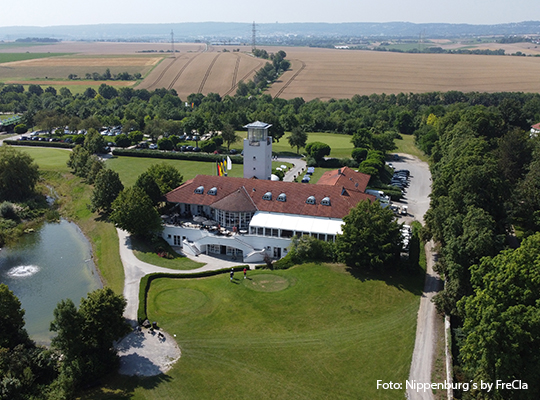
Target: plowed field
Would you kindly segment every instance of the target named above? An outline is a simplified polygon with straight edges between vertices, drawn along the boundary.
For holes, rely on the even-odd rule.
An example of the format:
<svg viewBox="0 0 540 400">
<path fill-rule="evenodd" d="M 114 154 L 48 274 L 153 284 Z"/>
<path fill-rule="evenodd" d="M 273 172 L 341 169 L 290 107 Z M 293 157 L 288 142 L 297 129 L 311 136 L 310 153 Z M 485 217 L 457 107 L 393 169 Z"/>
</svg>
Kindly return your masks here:
<svg viewBox="0 0 540 400">
<path fill-rule="evenodd" d="M 213 92 L 223 95 L 235 93 L 238 82 L 242 80 L 246 81 L 252 78 L 256 70 L 264 65 L 263 61 L 245 54 L 228 52 L 210 52 L 186 53 L 178 55 L 176 59 L 168 58 L 155 68 L 138 87 L 151 90 L 159 88 L 175 89 L 182 99 L 186 99 L 190 93 L 201 93 L 206 94 Z"/>
</svg>

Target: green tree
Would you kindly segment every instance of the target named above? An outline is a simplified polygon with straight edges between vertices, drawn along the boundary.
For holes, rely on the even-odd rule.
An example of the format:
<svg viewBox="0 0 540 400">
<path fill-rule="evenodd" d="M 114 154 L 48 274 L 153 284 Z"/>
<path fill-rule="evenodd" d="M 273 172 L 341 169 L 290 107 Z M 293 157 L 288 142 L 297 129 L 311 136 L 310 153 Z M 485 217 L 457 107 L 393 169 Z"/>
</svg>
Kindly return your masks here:
<svg viewBox="0 0 540 400">
<path fill-rule="evenodd" d="M 142 141 L 143 137 L 143 133 L 137 130 L 135 131 L 130 132 L 128 136 L 131 141 L 132 144 L 136 144 Z"/>
<path fill-rule="evenodd" d="M 167 138 L 160 138 L 157 143 L 159 151 L 160 150 L 172 150 L 174 149 L 174 145 L 171 139 Z"/>
<path fill-rule="evenodd" d="M 103 138 L 99 132 L 96 129 L 90 128 L 85 136 L 84 146 L 87 151 L 91 154 L 96 154 L 103 153 L 105 146 L 105 142 Z"/>
<path fill-rule="evenodd" d="M 130 146 L 131 144 L 131 140 L 125 134 L 121 134 L 115 137 L 115 142 L 116 146 L 124 148 Z"/>
<path fill-rule="evenodd" d="M 212 139 L 210 140 L 202 141 L 200 147 L 202 151 L 208 153 L 212 153 L 217 150 L 217 146 L 215 141 Z"/>
<path fill-rule="evenodd" d="M 91 155 L 86 148 L 81 145 L 76 145 L 70 153 L 67 165 L 75 175 L 81 177 L 85 178 L 88 173 L 88 161 Z"/>
<path fill-rule="evenodd" d="M 227 149 L 229 152 L 230 148 L 230 145 L 236 143 L 240 138 L 236 133 L 232 125 L 228 124 L 224 124 L 221 136 L 223 140 L 223 142 L 227 144 Z"/>
<path fill-rule="evenodd" d="M 163 229 L 160 215 L 154 207 L 152 201 L 140 187 L 131 187 L 123 190 L 112 204 L 112 211 L 110 215 L 110 219 L 117 227 L 126 231 L 134 235 L 143 236 L 148 236 Z"/>
<path fill-rule="evenodd" d="M 96 97 L 97 93 L 93 88 L 89 87 L 84 91 L 83 96 L 86 97 L 88 99 L 93 99 Z"/>
<path fill-rule="evenodd" d="M 405 134 L 413 134 L 415 129 L 414 119 L 412 114 L 408 111 L 403 111 L 398 113 L 396 117 L 395 123 L 395 127 L 400 133 Z"/>
<path fill-rule="evenodd" d="M 299 148 L 307 146 L 306 145 L 306 144 L 308 137 L 307 133 L 300 127 L 294 127 L 292 130 L 291 134 L 287 139 L 291 148 L 296 146 L 297 150 L 297 155 L 299 152 Z"/>
<path fill-rule="evenodd" d="M 460 301 L 459 306 L 464 316 L 463 333 L 465 337 L 460 353 L 463 368 L 470 378 L 478 381 L 482 379 L 488 382 L 521 380 L 529 385 L 528 390 L 495 390 L 493 398 L 518 399 L 540 398 L 540 386 L 537 378 L 540 367 L 540 295 L 538 288 L 540 281 L 540 233 L 523 240 L 522 246 L 515 250 L 507 250 L 492 258 L 483 258 L 481 262 L 471 268 L 474 294 Z"/>
<path fill-rule="evenodd" d="M 117 172 L 104 167 L 97 175 L 95 179 L 93 192 L 91 198 L 91 208 L 93 212 L 102 211 L 106 213 L 110 212 L 111 207 L 113 202 L 124 188 L 124 187 Z"/>
<path fill-rule="evenodd" d="M 354 148 L 351 153 L 351 157 L 360 164 L 362 162 L 365 160 L 366 160 L 368 153 L 368 149 L 364 148 Z"/>
<path fill-rule="evenodd" d="M 160 189 L 153 176 L 147 171 L 141 174 L 137 179 L 134 186 L 138 187 L 143 190 L 146 194 L 151 200 L 154 205 L 157 205 L 160 200 L 162 196 Z"/>
<path fill-rule="evenodd" d="M 112 343 L 119 339 L 129 332 L 130 328 L 123 316 L 126 302 L 122 295 L 116 295 L 109 287 L 89 293 L 87 297 L 82 299 L 78 311 L 71 300 L 65 300 L 60 302 L 54 311 L 54 319 L 51 325 L 51 331 L 56 332 L 56 336 L 52 340 L 51 346 L 60 351 L 63 356 L 60 362 L 63 378 L 69 378 L 68 382 L 72 389 L 94 382 L 114 370 L 118 365 L 118 359 Z"/>
<path fill-rule="evenodd" d="M 372 147 L 372 134 L 369 129 L 365 128 L 361 128 L 356 132 L 354 133 L 352 138 L 351 141 L 352 142 L 354 147 L 357 148 L 368 148 L 368 149 Z"/>
<path fill-rule="evenodd" d="M 323 157 L 330 155 L 331 149 L 329 145 L 325 143 L 319 142 L 313 142 L 306 145 L 305 149 L 309 156 L 315 159 L 316 162 L 319 163 L 325 158 Z"/>
<path fill-rule="evenodd" d="M 44 91 L 40 85 L 31 84 L 28 88 L 28 93 L 34 94 L 38 96 L 42 95 Z"/>
<path fill-rule="evenodd" d="M 16 201 L 25 200 L 34 194 L 34 189 L 39 177 L 38 167 L 27 153 L 19 151 L 5 145 L 0 147 L 0 201 L 9 200 Z"/>
<path fill-rule="evenodd" d="M 160 190 L 160 194 L 163 195 L 178 187 L 182 183 L 183 177 L 177 169 L 173 166 L 164 162 L 157 164 L 153 164 L 149 167 L 147 171 L 153 178 L 158 186 Z"/>
<path fill-rule="evenodd" d="M 2 328 L 0 331 L 0 348 L 12 349 L 19 344 L 28 344 L 30 340 L 24 326 L 25 325 L 24 318 L 25 311 L 21 307 L 20 301 L 8 287 L 8 286 L 0 282 L 0 315 L 2 315 Z"/>
<path fill-rule="evenodd" d="M 352 267 L 367 269 L 379 269 L 387 265 L 399 255 L 401 244 L 400 226 L 395 221 L 393 212 L 387 208 L 382 208 L 378 200 L 372 203 L 367 200 L 361 202 L 351 210 L 349 214 L 343 218 L 344 224 L 342 233 L 336 237 L 336 251 L 338 260 Z"/>
</svg>

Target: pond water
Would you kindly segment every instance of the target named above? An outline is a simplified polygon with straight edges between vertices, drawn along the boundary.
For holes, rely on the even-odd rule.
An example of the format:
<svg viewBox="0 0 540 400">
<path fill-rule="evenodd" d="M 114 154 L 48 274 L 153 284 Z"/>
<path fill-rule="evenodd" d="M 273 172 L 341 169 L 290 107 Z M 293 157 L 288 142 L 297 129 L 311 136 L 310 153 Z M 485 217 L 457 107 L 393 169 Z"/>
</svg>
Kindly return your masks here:
<svg viewBox="0 0 540 400">
<path fill-rule="evenodd" d="M 102 287 L 99 277 L 91 258 L 91 245 L 76 225 L 63 219 L 59 223 L 46 223 L 34 232 L 23 236 L 16 244 L 5 248 L 0 251 L 0 282 L 7 284 L 20 300 L 25 311 L 25 326 L 32 339 L 41 344 L 49 344 L 53 334 L 48 330 L 53 317 L 53 311 L 60 300 L 70 298 L 78 306 L 82 297 L 86 297 L 87 293 Z"/>
</svg>

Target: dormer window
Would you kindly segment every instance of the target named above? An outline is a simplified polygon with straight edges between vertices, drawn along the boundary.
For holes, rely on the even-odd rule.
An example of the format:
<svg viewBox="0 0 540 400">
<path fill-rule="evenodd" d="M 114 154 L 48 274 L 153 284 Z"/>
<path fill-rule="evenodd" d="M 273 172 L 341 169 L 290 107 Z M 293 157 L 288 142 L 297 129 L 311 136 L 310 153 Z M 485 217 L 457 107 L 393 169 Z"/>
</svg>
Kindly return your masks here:
<svg viewBox="0 0 540 400">
<path fill-rule="evenodd" d="M 216 196 L 217 194 L 217 187 L 213 187 L 206 193 L 209 195 L 211 195 Z"/>
<path fill-rule="evenodd" d="M 266 192 L 263 196 L 263 200 L 272 200 L 272 193 L 270 192 Z"/>
<path fill-rule="evenodd" d="M 306 201 L 307 204 L 316 204 L 316 201 L 314 196 L 309 196 Z"/>
<path fill-rule="evenodd" d="M 329 206 L 331 205 L 330 200 L 330 198 L 328 197 L 324 197 L 321 201 L 321 205 Z"/>
<path fill-rule="evenodd" d="M 204 194 L 204 186 L 199 186 L 199 187 L 195 189 L 194 193 L 197 194 Z"/>
<path fill-rule="evenodd" d="M 282 193 L 278 196 L 277 201 L 286 202 L 286 194 L 284 193 Z"/>
</svg>

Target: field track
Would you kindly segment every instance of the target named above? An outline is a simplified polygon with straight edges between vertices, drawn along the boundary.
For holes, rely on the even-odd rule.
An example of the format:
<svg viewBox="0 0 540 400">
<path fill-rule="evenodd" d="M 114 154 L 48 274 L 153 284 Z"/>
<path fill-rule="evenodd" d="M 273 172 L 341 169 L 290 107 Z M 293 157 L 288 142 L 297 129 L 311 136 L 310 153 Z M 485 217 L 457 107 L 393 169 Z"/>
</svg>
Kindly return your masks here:
<svg viewBox="0 0 540 400">
<path fill-rule="evenodd" d="M 212 61 L 205 74 L 203 78 L 199 87 L 198 93 L 202 93 L 204 86 L 216 61 L 221 54 L 222 53 L 217 53 L 217 54 Z"/>
<path fill-rule="evenodd" d="M 277 92 L 273 97 L 274 98 L 278 98 L 287 88 L 301 72 L 305 69 L 306 65 L 303 61 L 299 60 L 294 60 L 297 61 L 301 64 L 301 66 L 293 75 Z"/>
<path fill-rule="evenodd" d="M 175 84 L 178 80 L 187 67 L 192 63 L 194 59 L 198 57 L 201 53 L 197 53 L 197 54 L 189 59 L 186 63 L 180 70 L 175 77 L 168 86 L 168 88 L 169 90 L 173 88 Z"/>
</svg>

